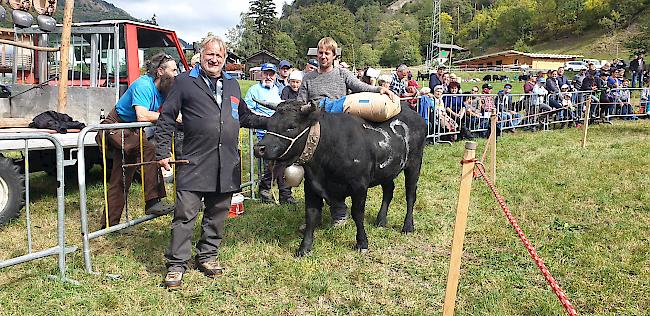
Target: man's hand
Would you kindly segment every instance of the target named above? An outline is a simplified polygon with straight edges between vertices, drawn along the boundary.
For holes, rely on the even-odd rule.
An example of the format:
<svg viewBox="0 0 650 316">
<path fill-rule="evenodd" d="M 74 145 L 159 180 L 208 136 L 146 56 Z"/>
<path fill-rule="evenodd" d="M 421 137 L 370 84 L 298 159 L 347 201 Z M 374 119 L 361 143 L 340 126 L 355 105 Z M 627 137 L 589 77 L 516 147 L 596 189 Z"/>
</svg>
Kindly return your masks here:
<svg viewBox="0 0 650 316">
<path fill-rule="evenodd" d="M 167 171 L 171 170 L 169 162 L 170 160 L 170 158 L 169 157 L 158 161 L 159 166 L 164 168 Z"/>
<path fill-rule="evenodd" d="M 182 118 L 182 114 L 179 113 L 178 117 L 176 118 L 176 122 L 180 124 L 181 124 L 183 123 Z"/>
<path fill-rule="evenodd" d="M 390 89 L 383 87 L 381 87 L 380 90 L 380 94 L 384 94 L 388 96 L 391 100 L 392 101 L 393 101 L 397 98 L 398 98 Z"/>
</svg>

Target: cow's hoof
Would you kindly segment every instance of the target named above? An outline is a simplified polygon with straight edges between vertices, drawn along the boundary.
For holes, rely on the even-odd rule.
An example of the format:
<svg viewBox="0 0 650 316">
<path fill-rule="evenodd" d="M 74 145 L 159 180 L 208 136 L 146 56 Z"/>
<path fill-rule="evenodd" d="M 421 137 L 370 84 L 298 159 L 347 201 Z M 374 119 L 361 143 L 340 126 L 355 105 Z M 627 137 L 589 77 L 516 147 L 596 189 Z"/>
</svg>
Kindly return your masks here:
<svg viewBox="0 0 650 316">
<path fill-rule="evenodd" d="M 387 221 L 386 219 L 378 220 L 380 219 L 376 220 L 375 225 L 377 227 L 386 227 L 387 225 Z"/>
<path fill-rule="evenodd" d="M 300 249 L 296 251 L 296 257 L 305 257 L 310 255 L 312 250 Z"/>
<path fill-rule="evenodd" d="M 365 254 L 369 252 L 367 251 L 369 251 L 367 246 L 364 246 L 356 245 L 355 248 L 356 251 L 362 254 Z"/>
<path fill-rule="evenodd" d="M 414 227 L 412 226 L 404 226 L 402 229 L 402 233 L 406 234 L 413 233 L 414 231 Z"/>
</svg>

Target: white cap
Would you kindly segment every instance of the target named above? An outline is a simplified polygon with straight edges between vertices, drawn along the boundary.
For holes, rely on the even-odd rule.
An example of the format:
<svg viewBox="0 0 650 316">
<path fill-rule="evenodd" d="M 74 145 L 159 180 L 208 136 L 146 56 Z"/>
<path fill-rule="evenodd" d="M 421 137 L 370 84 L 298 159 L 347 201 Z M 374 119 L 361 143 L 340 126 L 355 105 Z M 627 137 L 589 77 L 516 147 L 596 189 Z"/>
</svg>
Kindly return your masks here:
<svg viewBox="0 0 650 316">
<path fill-rule="evenodd" d="M 371 78 L 378 78 L 380 74 L 380 71 L 376 69 L 372 68 L 369 67 L 366 71 L 366 75 Z"/>
<path fill-rule="evenodd" d="M 385 74 L 383 74 L 378 77 L 378 81 L 381 81 L 390 83 L 392 80 L 392 79 L 391 75 Z"/>
<path fill-rule="evenodd" d="M 569 87 L 569 85 L 565 84 L 564 83 L 561 87 L 561 89 L 566 89 L 564 88 L 568 89 Z"/>
<path fill-rule="evenodd" d="M 302 81 L 303 77 L 303 75 L 302 71 L 297 70 L 293 70 L 295 71 L 291 72 L 288 78 L 288 80 L 293 80 Z"/>
</svg>

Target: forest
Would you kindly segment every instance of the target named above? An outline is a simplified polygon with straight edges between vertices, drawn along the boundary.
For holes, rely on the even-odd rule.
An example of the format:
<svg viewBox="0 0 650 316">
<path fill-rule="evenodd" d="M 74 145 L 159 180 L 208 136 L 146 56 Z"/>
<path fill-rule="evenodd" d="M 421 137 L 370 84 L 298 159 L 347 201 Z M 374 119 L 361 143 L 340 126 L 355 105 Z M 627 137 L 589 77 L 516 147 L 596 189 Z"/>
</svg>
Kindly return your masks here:
<svg viewBox="0 0 650 316">
<path fill-rule="evenodd" d="M 325 36 L 332 36 L 345 50 L 342 59 L 359 67 L 368 66 L 394 66 L 400 63 L 418 65 L 424 63 L 431 36 L 433 1 L 429 0 L 402 1 L 404 5 L 395 11 L 388 0 L 298 0 L 283 6 L 279 18 L 275 14 L 275 7 L 272 0 L 252 0 L 249 11 L 242 13 L 240 23 L 228 32 L 227 39 L 231 47 L 241 56 L 248 56 L 262 48 L 281 58 L 300 63 L 306 61 L 305 53 L 309 47 L 314 47 L 319 39 Z M 511 49 L 530 52 L 536 44 L 563 39 L 580 39 L 583 35 L 596 33 L 603 36 L 618 36 L 616 30 L 632 30 L 625 38 L 615 39 L 631 54 L 646 51 L 649 46 L 650 38 L 647 31 L 650 26 L 649 0 L 476 0 L 472 1 L 452 0 L 442 0 L 441 5 L 441 43 L 454 44 L 470 49 L 462 58 L 500 50 Z"/>
</svg>

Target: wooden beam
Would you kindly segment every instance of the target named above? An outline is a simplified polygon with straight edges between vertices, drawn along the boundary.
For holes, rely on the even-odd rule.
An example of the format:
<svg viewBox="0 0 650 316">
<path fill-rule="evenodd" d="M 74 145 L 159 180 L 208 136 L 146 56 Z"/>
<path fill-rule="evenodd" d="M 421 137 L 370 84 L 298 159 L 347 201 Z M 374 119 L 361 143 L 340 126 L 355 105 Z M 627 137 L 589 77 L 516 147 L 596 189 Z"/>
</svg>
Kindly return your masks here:
<svg viewBox="0 0 650 316">
<path fill-rule="evenodd" d="M 58 91 L 58 102 L 57 111 L 64 114 L 67 103 L 67 94 L 68 74 L 69 54 L 72 23 L 72 16 L 74 5 L 74 0 L 66 0 L 65 4 L 62 33 L 61 38 L 61 67 Z"/>
<path fill-rule="evenodd" d="M 31 123 L 32 119 L 26 118 L 0 118 L 0 128 L 6 128 L 23 127 L 27 127 Z"/>
<path fill-rule="evenodd" d="M 36 46 L 22 42 L 18 42 L 11 40 L 0 39 L 0 44 L 4 44 L 11 45 L 23 48 L 39 51 L 52 52 L 56 52 L 60 50 L 60 48 L 58 47 L 48 47 Z"/>
<path fill-rule="evenodd" d="M 477 147 L 477 143 L 473 142 L 466 142 L 463 160 L 459 195 L 458 200 L 456 217 L 453 236 L 451 254 L 443 311 L 443 316 L 453 316 L 454 312 L 460 273 L 461 260 L 469 207 L 471 187 L 473 178 L 475 151 Z"/>
</svg>

